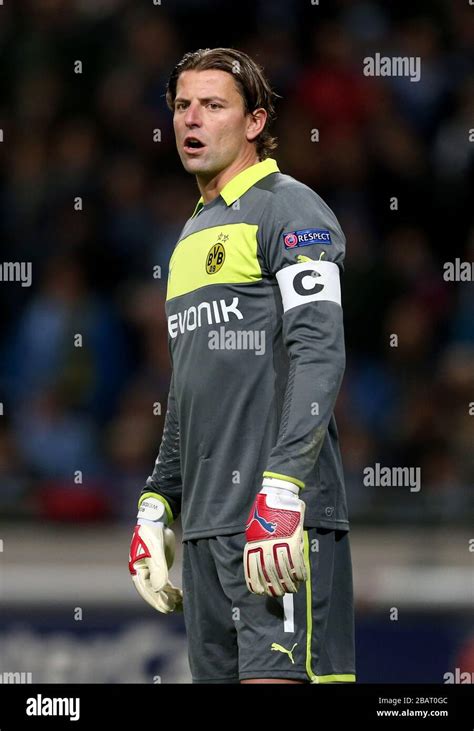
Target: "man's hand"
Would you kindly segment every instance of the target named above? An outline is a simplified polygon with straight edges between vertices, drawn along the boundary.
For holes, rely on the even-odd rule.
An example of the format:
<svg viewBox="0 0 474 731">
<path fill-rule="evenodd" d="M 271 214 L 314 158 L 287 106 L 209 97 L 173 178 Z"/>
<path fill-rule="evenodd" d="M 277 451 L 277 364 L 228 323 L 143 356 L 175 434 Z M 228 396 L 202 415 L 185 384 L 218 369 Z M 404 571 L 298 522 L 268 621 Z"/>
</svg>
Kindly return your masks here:
<svg viewBox="0 0 474 731">
<path fill-rule="evenodd" d="M 250 512 L 246 528 L 247 543 L 244 550 L 244 571 L 248 590 L 254 593 L 280 597 L 287 592 L 297 592 L 300 581 L 305 581 L 307 577 L 303 549 L 303 525 L 305 504 L 298 496 L 299 488 L 292 483 L 274 478 L 264 478 L 262 490 L 257 496 Z"/>
<path fill-rule="evenodd" d="M 166 517 L 163 503 L 155 498 L 147 498 L 140 507 L 137 523 L 131 541 L 129 560 L 129 568 L 135 587 L 144 600 L 160 612 L 167 613 L 182 610 L 183 592 L 169 581 L 168 571 L 173 564 L 175 552 L 175 536 L 172 530 L 166 527 L 165 523 Z M 145 515 L 152 516 L 153 519 L 146 519 Z"/>
</svg>

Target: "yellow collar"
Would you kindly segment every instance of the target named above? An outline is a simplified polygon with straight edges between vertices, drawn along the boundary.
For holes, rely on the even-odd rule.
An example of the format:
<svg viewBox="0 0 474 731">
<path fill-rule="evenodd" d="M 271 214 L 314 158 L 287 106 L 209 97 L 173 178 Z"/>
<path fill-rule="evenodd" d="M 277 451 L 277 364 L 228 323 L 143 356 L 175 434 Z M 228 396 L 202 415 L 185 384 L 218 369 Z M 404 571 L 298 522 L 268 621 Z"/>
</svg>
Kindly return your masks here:
<svg viewBox="0 0 474 731">
<path fill-rule="evenodd" d="M 276 160 L 272 158 L 268 158 L 245 169 L 232 178 L 221 190 L 220 195 L 228 206 L 232 204 L 253 186 L 257 182 L 271 173 L 276 172 L 280 172 Z M 191 218 L 195 216 L 204 204 L 203 197 L 201 196 L 195 208 Z"/>
</svg>

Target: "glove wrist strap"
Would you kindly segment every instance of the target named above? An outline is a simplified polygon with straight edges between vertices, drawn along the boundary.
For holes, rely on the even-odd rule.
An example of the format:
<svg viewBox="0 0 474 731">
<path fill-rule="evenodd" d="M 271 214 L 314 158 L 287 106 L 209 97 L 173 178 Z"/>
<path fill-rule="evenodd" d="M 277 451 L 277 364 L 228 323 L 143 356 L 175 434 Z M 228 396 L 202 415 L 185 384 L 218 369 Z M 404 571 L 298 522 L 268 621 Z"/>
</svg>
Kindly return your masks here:
<svg viewBox="0 0 474 731">
<path fill-rule="evenodd" d="M 265 477 L 262 483 L 262 488 L 261 492 L 266 493 L 267 491 L 266 487 L 271 489 L 267 492 L 274 492 L 272 491 L 283 489 L 292 493 L 295 495 L 299 496 L 300 489 L 297 485 L 291 482 L 284 480 L 275 478 Z"/>
<path fill-rule="evenodd" d="M 137 524 L 167 525 L 168 523 L 165 505 L 162 501 L 157 498 L 151 497 L 147 497 L 140 505 L 137 515 Z"/>
</svg>

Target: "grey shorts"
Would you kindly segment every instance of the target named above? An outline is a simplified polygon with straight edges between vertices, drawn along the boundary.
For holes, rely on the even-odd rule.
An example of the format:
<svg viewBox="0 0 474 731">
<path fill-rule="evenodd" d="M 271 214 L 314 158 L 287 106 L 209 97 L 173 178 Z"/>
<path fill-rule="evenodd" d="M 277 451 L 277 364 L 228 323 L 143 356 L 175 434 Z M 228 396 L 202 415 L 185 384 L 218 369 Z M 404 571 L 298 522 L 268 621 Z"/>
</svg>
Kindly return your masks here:
<svg viewBox="0 0 474 731">
<path fill-rule="evenodd" d="M 349 532 L 311 527 L 304 531 L 308 577 L 295 594 L 288 593 L 281 597 L 260 596 L 250 593 L 246 586 L 243 567 L 244 533 L 184 541 L 183 546 L 183 569 L 184 617 L 188 641 L 188 655 L 193 683 L 229 683 L 252 678 L 292 679 L 318 683 L 355 682 L 354 617 L 352 571 Z"/>
</svg>

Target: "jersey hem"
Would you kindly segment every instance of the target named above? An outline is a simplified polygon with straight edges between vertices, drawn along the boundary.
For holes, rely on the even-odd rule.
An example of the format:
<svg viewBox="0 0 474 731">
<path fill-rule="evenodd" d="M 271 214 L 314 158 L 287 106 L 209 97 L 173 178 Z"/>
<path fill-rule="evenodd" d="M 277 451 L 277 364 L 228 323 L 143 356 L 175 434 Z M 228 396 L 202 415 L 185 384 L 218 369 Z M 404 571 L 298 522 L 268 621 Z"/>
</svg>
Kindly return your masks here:
<svg viewBox="0 0 474 731">
<path fill-rule="evenodd" d="M 245 532 L 246 524 L 238 524 L 231 526 L 218 527 L 211 529 L 196 530 L 188 532 L 183 530 L 183 541 L 188 540 L 192 540 L 200 538 L 206 538 L 221 535 L 230 535 L 236 533 L 241 533 Z"/>
<path fill-rule="evenodd" d="M 239 683 L 239 679 L 237 676 L 233 676 L 229 678 L 192 678 L 192 684 L 232 684 Z"/>
<path fill-rule="evenodd" d="M 189 531 L 183 531 L 182 541 L 213 537 L 221 535 L 228 535 L 245 532 L 246 523 L 229 526 L 219 527 L 208 529 Z M 304 522 L 304 528 L 326 528 L 332 530 L 342 530 L 349 531 L 350 527 L 348 521 L 322 521 L 310 519 Z"/>
<path fill-rule="evenodd" d="M 308 518 L 304 524 L 304 528 L 324 528 L 331 529 L 343 530 L 350 531 L 350 525 L 348 521 L 344 520 L 327 521 L 315 519 Z"/>
<path fill-rule="evenodd" d="M 305 681 L 309 683 L 310 679 L 305 671 L 281 671 L 277 670 L 269 671 L 267 667 L 265 670 L 246 671 L 239 674 L 239 680 L 254 679 L 264 678 L 269 679 L 288 679 Z"/>
</svg>

